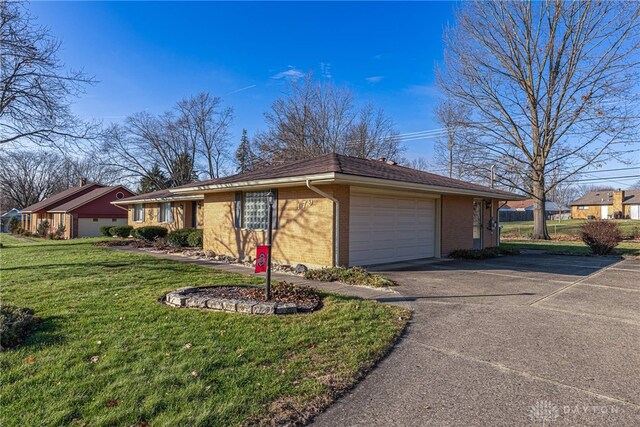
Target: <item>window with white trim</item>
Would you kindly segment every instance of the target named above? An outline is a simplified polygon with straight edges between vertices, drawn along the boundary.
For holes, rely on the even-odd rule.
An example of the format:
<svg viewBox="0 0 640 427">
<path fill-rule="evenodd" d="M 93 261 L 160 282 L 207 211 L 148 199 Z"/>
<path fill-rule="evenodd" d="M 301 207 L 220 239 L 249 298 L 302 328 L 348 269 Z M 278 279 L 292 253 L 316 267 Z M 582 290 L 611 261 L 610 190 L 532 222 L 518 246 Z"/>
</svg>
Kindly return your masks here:
<svg viewBox="0 0 640 427">
<path fill-rule="evenodd" d="M 144 220 L 144 204 L 135 204 L 133 210 L 134 221 L 139 222 L 143 222 Z"/>
<path fill-rule="evenodd" d="M 581 205 L 579 207 L 578 205 L 578 210 L 588 210 L 589 206 Z"/>
<path fill-rule="evenodd" d="M 161 203 L 159 209 L 159 222 L 164 223 L 173 223 L 174 219 L 173 214 L 172 202 L 168 202 L 166 203 Z"/>
</svg>

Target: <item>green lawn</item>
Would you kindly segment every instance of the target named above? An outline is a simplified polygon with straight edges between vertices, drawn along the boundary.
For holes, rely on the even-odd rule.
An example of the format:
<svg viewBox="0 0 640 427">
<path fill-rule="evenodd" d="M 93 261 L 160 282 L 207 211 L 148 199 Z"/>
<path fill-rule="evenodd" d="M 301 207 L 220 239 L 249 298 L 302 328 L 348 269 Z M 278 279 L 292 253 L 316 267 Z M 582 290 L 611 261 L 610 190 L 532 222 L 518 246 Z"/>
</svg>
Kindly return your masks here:
<svg viewBox="0 0 640 427">
<path fill-rule="evenodd" d="M 259 424 L 293 416 L 303 417 L 326 406 L 339 392 L 348 388 L 387 351 L 405 327 L 409 312 L 403 309 L 336 295 L 323 295 L 323 309 L 311 314 L 265 317 L 172 308 L 159 303 L 158 298 L 168 291 L 187 285 L 236 284 L 259 283 L 257 279 L 93 245 L 97 239 L 25 242 L 2 234 L 3 247 L 0 251 L 1 303 L 32 307 L 42 319 L 36 332 L 20 347 L 0 354 L 1 411 L 0 426 L 60 425 L 122 426 L 135 425 L 228 425 Z"/>
<path fill-rule="evenodd" d="M 580 227 L 586 220 L 571 220 L 560 221 L 550 220 L 547 223 L 547 228 L 551 238 L 564 236 L 578 238 L 580 231 Z M 501 238 L 513 238 L 518 239 L 531 237 L 533 230 L 533 221 L 522 221 L 520 222 L 504 222 L 500 224 L 503 226 L 501 233 Z M 640 220 L 615 220 L 624 235 L 640 234 Z"/>
<path fill-rule="evenodd" d="M 501 247 L 509 249 L 533 249 L 544 250 L 553 253 L 563 253 L 581 255 L 588 255 L 592 253 L 589 247 L 581 241 L 539 241 L 503 240 L 500 244 Z M 636 242 L 621 242 L 614 250 L 614 254 L 627 255 L 640 255 L 640 243 Z"/>
</svg>

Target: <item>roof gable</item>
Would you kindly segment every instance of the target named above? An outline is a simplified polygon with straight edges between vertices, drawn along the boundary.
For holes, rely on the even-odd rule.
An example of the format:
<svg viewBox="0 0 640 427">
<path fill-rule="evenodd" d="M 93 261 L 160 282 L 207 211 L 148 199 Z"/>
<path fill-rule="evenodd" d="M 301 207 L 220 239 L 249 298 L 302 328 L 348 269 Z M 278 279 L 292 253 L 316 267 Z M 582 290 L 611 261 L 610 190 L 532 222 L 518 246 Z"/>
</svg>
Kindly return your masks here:
<svg viewBox="0 0 640 427">
<path fill-rule="evenodd" d="M 92 183 L 80 186 L 71 187 L 59 193 L 53 195 L 39 202 L 22 209 L 22 212 L 30 213 L 34 212 L 43 211 L 67 202 L 67 199 L 76 195 L 81 195 L 94 189 L 104 187 L 101 185 Z"/>
<path fill-rule="evenodd" d="M 56 207 L 48 210 L 52 212 L 70 212 L 88 203 L 106 196 L 118 190 L 130 194 L 134 194 L 123 186 L 111 186 L 109 187 L 100 187 L 93 190 Z"/>
</svg>

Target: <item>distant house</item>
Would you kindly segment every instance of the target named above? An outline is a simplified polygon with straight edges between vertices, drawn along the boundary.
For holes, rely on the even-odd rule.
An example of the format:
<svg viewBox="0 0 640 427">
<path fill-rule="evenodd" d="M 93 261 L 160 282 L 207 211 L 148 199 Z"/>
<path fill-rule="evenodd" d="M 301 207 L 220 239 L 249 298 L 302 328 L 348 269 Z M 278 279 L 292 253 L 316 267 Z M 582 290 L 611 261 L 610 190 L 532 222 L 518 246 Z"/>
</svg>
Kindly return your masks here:
<svg viewBox="0 0 640 427">
<path fill-rule="evenodd" d="M 605 190 L 603 191 L 593 191 L 588 193 L 579 199 L 571 203 L 571 210 L 572 218 L 576 219 L 597 218 L 603 219 L 620 218 L 640 219 L 640 190 Z"/>
<path fill-rule="evenodd" d="M 20 210 L 14 208 L 10 210 L 5 212 L 0 215 L 0 231 L 5 233 L 9 232 L 8 227 L 9 222 L 12 218 L 16 217 L 21 218 L 21 214 Z"/>
<path fill-rule="evenodd" d="M 132 192 L 123 186 L 104 186 L 99 184 L 87 183 L 83 179 L 79 186 L 69 188 L 42 201 L 22 209 L 22 227 L 35 234 L 39 224 L 48 221 L 51 232 L 55 231 L 60 226 L 64 226 L 65 230 L 63 234 L 64 238 L 89 237 L 100 236 L 99 227 L 107 225 L 127 225 L 127 211 L 111 204 L 112 201 L 132 196 Z"/>
<path fill-rule="evenodd" d="M 529 221 L 533 220 L 534 203 L 534 199 L 528 199 L 524 200 L 520 200 L 508 201 L 500 207 L 499 214 L 499 218 L 501 222 L 524 221 Z M 549 219 L 555 216 L 569 211 L 569 207 L 563 207 L 555 202 L 549 200 L 545 202 L 545 213 L 548 219 Z"/>
</svg>

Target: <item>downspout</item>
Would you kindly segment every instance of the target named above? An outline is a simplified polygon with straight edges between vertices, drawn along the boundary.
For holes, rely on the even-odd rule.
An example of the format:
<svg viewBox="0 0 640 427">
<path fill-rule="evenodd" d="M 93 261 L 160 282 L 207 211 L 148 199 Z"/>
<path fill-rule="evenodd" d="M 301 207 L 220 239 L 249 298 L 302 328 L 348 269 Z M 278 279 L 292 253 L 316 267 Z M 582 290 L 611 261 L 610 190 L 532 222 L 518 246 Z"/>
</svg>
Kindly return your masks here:
<svg viewBox="0 0 640 427">
<path fill-rule="evenodd" d="M 340 205 L 339 200 L 332 196 L 313 186 L 310 180 L 306 180 L 306 184 L 307 188 L 324 197 L 330 200 L 334 203 L 334 215 L 335 219 L 334 224 L 334 255 L 333 260 L 334 266 L 338 266 L 339 260 L 339 224 L 340 226 L 339 217 L 339 211 Z"/>
</svg>

